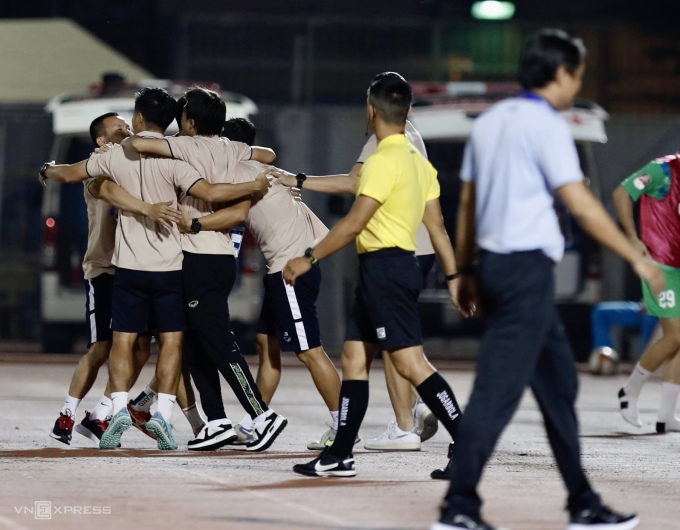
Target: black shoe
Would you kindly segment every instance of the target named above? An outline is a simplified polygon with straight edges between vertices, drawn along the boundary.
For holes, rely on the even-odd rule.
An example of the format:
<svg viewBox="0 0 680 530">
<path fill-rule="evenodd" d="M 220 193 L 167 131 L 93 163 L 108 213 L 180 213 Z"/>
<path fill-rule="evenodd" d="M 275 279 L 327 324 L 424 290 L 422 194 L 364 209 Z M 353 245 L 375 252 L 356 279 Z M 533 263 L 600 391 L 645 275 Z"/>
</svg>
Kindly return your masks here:
<svg viewBox="0 0 680 530">
<path fill-rule="evenodd" d="M 452 514 L 450 515 L 443 515 L 439 521 L 433 524 L 430 528 L 430 530 L 445 530 L 454 529 L 477 530 L 502 530 L 504 529 L 494 527 L 484 522 L 481 518 L 460 514 Z"/>
<path fill-rule="evenodd" d="M 74 424 L 74 419 L 69 415 L 60 413 L 59 418 L 55 422 L 53 429 L 49 435 L 53 438 L 65 444 L 69 445 L 72 438 L 72 432 Z"/>
<path fill-rule="evenodd" d="M 237 439 L 237 435 L 230 421 L 226 418 L 215 425 L 210 422 L 203 427 L 195 439 L 188 441 L 188 449 L 194 451 L 212 451 L 229 444 Z"/>
<path fill-rule="evenodd" d="M 90 439 L 98 445 L 104 432 L 105 432 L 108 426 L 108 421 L 95 420 L 91 419 L 91 412 L 86 411 L 84 419 L 79 424 L 75 426 L 75 430 L 80 434 Z"/>
<path fill-rule="evenodd" d="M 449 474 L 452 462 L 453 454 L 454 443 L 452 442 L 449 446 L 447 456 L 449 460 L 445 468 L 443 469 L 436 469 L 432 471 L 430 475 L 432 479 L 449 480 L 450 476 Z"/>
<path fill-rule="evenodd" d="M 603 530 L 630 530 L 634 528 L 639 524 L 640 520 L 635 514 L 620 514 L 615 512 L 603 505 L 596 509 L 586 509 L 571 515 L 570 522 L 567 530 L 588 530 L 592 529 Z"/>
<path fill-rule="evenodd" d="M 329 449 L 327 448 L 321 452 L 319 457 L 306 464 L 298 464 L 293 466 L 293 470 L 297 473 L 308 476 L 313 476 L 328 477 L 332 476 L 341 477 L 351 477 L 356 476 L 356 471 L 354 467 L 354 457 L 351 455 L 344 459 L 339 459 L 329 453 Z"/>
<path fill-rule="evenodd" d="M 246 445 L 246 450 L 256 452 L 263 451 L 269 448 L 277 437 L 287 425 L 287 419 L 277 414 L 270 408 L 266 414 L 264 421 L 253 424 L 253 432 L 254 440 Z"/>
</svg>

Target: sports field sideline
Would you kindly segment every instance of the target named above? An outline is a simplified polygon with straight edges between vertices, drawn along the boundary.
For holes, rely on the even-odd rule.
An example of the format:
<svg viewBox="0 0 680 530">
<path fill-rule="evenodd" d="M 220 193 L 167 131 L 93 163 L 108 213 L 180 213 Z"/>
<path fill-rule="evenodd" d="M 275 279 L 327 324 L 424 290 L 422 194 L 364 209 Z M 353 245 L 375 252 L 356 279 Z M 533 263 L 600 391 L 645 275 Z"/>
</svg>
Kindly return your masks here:
<svg viewBox="0 0 680 530">
<path fill-rule="evenodd" d="M 152 528 L 233 529 L 406 530 L 427 529 L 434 520 L 447 483 L 429 479 L 430 470 L 445 465 L 448 436 L 442 429 L 416 453 L 377 453 L 364 450 L 361 443 L 355 451 L 357 478 L 307 478 L 292 473 L 292 464 L 308 461 L 315 456 L 305 445 L 326 430 L 327 413 L 307 371 L 292 358 L 286 361 L 280 387 L 272 404 L 290 423 L 268 452 L 253 454 L 226 448 L 214 453 L 191 453 L 185 450 L 192 433 L 178 408 L 173 417 L 179 452 L 158 452 L 153 441 L 133 428 L 122 437 L 123 449 L 103 452 L 76 432 L 70 447 L 47 437 L 64 398 L 77 357 L 11 356 L 0 358 L 0 529 L 125 529 Z M 607 502 L 620 511 L 636 511 L 642 517 L 641 530 L 670 530 L 680 528 L 678 443 L 680 434 L 655 435 L 653 430 L 660 389 L 659 382 L 650 383 L 642 393 L 640 408 L 645 427 L 639 430 L 629 426 L 619 416 L 616 394 L 625 376 L 597 377 L 582 374 L 579 404 L 585 468 Z M 485 474 L 482 491 L 487 502 L 483 512 L 489 522 L 515 530 L 556 530 L 566 528 L 565 493 L 549 450 L 535 401 L 527 394 L 510 428 L 506 431 Z M 363 439 L 380 435 L 393 417 L 380 364 L 373 367 L 369 409 L 360 434 Z M 436 362 L 463 404 L 471 388 L 473 375 L 468 366 Z M 228 387 L 222 388 L 231 421 L 239 421 L 244 414 Z M 81 407 L 79 416 L 92 407 L 106 384 L 103 373 Z M 146 366 L 133 393 L 151 378 L 153 365 Z"/>
</svg>

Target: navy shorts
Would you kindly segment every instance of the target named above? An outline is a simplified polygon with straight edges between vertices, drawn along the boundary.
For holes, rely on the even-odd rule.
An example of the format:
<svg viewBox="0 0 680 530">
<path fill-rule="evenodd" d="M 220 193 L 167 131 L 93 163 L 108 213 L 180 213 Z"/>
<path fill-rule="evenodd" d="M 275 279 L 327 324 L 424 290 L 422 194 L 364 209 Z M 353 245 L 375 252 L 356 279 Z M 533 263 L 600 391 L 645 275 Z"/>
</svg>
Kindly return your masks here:
<svg viewBox="0 0 680 530">
<path fill-rule="evenodd" d="M 294 286 L 286 285 L 281 272 L 266 274 L 263 280 L 265 288 L 264 300 L 257 331 L 259 333 L 277 337 L 282 351 L 292 351 L 298 353 L 321 346 L 320 327 L 315 304 L 318 297 L 321 280 L 321 273 L 319 265 L 315 264 L 308 272 L 297 278 Z"/>
<path fill-rule="evenodd" d="M 94 278 L 87 279 L 85 284 L 86 292 L 86 319 L 89 329 L 89 335 L 88 348 L 94 343 L 99 342 L 112 341 L 111 321 L 112 317 L 112 293 L 114 280 L 114 276 L 108 273 L 104 273 Z"/>
<path fill-rule="evenodd" d="M 359 284 L 355 292 L 355 298 L 348 322 L 346 336 L 346 341 L 358 341 L 377 344 L 384 350 L 393 350 L 422 345 L 422 336 L 418 306 L 418 299 L 423 281 L 422 273 L 418 262 L 413 253 L 397 248 L 389 248 L 359 255 L 360 263 Z"/>
<path fill-rule="evenodd" d="M 182 271 L 140 271 L 118 268 L 115 277 L 113 285 L 112 310 L 112 321 L 111 328 L 115 331 L 130 333 L 144 333 L 153 328 L 160 333 L 186 331 L 182 277 Z"/>
<path fill-rule="evenodd" d="M 428 277 L 435 263 L 436 258 L 435 254 L 428 254 L 426 255 L 421 255 L 417 256 L 419 267 L 421 271 L 423 286 L 425 285 Z"/>
</svg>

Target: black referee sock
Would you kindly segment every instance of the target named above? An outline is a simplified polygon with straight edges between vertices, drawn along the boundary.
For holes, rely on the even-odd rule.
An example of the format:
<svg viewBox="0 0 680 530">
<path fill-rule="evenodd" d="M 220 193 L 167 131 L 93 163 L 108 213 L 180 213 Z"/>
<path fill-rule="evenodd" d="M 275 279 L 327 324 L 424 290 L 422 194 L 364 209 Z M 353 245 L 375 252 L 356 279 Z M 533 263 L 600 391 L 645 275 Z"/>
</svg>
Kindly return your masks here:
<svg viewBox="0 0 680 530">
<path fill-rule="evenodd" d="M 456 434 L 458 426 L 462 413 L 459 407 L 454 394 L 451 388 L 442 376 L 437 371 L 418 386 L 416 390 L 424 402 L 443 425 L 455 441 Z"/>
<path fill-rule="evenodd" d="M 340 458 L 344 458 L 352 454 L 354 444 L 361 424 L 363 420 L 368 406 L 369 394 L 369 385 L 368 381 L 362 380 L 348 380 L 342 382 L 340 394 L 340 404 L 338 426 L 338 430 L 335 439 L 329 450 L 332 455 Z"/>
</svg>

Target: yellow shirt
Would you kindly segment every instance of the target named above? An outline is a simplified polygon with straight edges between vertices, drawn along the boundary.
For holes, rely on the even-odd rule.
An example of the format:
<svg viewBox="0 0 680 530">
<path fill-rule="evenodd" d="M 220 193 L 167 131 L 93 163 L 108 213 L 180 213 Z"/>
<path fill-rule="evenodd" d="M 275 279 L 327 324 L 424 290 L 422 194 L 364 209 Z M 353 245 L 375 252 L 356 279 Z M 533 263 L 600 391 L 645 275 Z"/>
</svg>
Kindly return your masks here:
<svg viewBox="0 0 680 530">
<path fill-rule="evenodd" d="M 427 159 L 420 154 L 409 142 L 404 134 L 395 134 L 381 140 L 375 153 L 366 160 L 360 172 L 356 196 L 364 195 L 378 201 L 381 205 L 357 238 L 357 249 L 360 254 L 386 248 L 397 247 L 414 252 L 416 247 L 415 235 L 422 221 L 426 202 L 439 197 L 440 187 L 437 178 L 437 172 Z"/>
</svg>

